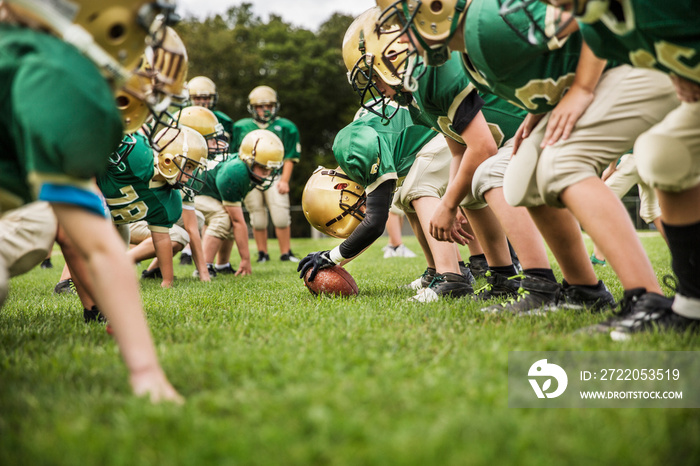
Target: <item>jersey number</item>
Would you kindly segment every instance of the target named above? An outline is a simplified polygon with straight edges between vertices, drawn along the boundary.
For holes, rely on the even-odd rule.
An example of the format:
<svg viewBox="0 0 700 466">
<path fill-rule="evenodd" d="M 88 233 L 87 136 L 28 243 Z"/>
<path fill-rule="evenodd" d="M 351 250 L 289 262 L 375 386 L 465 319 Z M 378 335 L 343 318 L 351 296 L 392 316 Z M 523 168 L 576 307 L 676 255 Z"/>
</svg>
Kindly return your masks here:
<svg viewBox="0 0 700 466">
<path fill-rule="evenodd" d="M 665 41 L 659 41 L 654 44 L 656 55 L 658 58 L 658 63 L 662 65 L 678 75 L 700 82 L 700 62 L 694 66 L 685 64 L 694 60 L 697 52 L 693 49 L 676 45 Z M 640 50 L 630 53 L 630 59 L 633 65 L 637 67 L 651 68 L 655 66 L 657 62 L 656 58 L 650 53 L 644 50 Z"/>
<path fill-rule="evenodd" d="M 538 104 L 534 101 L 537 99 L 544 99 L 549 106 L 554 106 L 560 101 L 563 95 L 573 83 L 575 77 L 574 73 L 570 73 L 561 77 L 555 81 L 551 78 L 545 79 L 535 79 L 530 81 L 525 85 L 515 91 L 515 97 L 529 110 L 537 110 Z"/>
<path fill-rule="evenodd" d="M 137 201 L 139 197 L 132 185 L 121 188 L 119 191 L 122 193 L 122 197 L 116 198 L 106 198 L 105 200 L 109 207 L 114 223 L 119 224 L 133 223 L 146 217 L 148 210 L 147 205 L 142 201 Z"/>
</svg>

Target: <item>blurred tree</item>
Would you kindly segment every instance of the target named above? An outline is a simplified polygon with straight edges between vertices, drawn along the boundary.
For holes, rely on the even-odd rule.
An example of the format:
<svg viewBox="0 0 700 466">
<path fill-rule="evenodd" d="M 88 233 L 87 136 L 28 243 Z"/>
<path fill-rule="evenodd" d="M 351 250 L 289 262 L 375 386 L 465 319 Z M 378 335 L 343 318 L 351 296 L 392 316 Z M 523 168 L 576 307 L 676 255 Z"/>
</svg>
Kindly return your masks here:
<svg viewBox="0 0 700 466">
<path fill-rule="evenodd" d="M 335 14 L 322 25 L 317 33 L 285 23 L 279 16 L 271 15 L 267 24 L 254 14 L 250 2 L 228 9 L 224 16 L 218 15 L 201 20 L 186 17 L 176 28 L 187 46 L 189 57 L 189 77 L 200 75 L 209 76 L 216 83 L 219 96 L 217 108 L 236 120 L 249 116 L 246 108 L 248 93 L 257 85 L 269 85 L 277 91 L 281 107 L 279 115 L 293 121 L 299 128 L 302 146 L 302 156 L 294 171 L 290 185 L 292 205 L 300 204 L 302 191 L 307 179 L 318 165 L 337 167 L 331 151 L 333 140 L 338 131 L 350 122 L 358 106 L 358 100 L 347 81 L 341 50 L 342 39 L 353 18 L 347 15 Z"/>
</svg>

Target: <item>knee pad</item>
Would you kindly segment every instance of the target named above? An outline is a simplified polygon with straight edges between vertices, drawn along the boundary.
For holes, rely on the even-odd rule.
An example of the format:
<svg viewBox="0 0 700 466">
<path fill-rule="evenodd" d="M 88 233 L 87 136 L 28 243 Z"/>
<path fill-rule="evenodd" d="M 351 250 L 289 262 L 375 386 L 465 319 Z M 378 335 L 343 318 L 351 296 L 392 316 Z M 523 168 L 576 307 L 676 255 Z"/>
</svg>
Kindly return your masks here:
<svg viewBox="0 0 700 466">
<path fill-rule="evenodd" d="M 277 228 L 282 229 L 291 226 L 291 217 L 289 209 L 277 207 L 270 207 L 270 217 L 271 215 L 273 225 Z"/>
<path fill-rule="evenodd" d="M 266 208 L 261 209 L 253 211 L 249 210 L 249 216 L 251 225 L 253 229 L 258 230 L 265 230 L 268 225 L 268 214 Z"/>
<path fill-rule="evenodd" d="M 688 148 L 679 139 L 652 132 L 647 132 L 638 138 L 634 147 L 634 152 L 637 159 L 637 169 L 642 180 L 651 187 L 672 192 L 678 192 L 692 187 L 695 183 L 693 179 L 693 158 Z"/>
</svg>

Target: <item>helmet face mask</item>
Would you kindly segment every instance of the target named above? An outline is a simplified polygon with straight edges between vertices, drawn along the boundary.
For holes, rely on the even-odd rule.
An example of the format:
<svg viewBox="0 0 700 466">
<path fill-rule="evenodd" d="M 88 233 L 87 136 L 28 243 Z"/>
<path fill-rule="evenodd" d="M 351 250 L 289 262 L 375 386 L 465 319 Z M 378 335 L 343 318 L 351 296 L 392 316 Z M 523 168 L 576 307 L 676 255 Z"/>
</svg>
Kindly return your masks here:
<svg viewBox="0 0 700 466">
<path fill-rule="evenodd" d="M 284 146 L 282 142 L 276 134 L 267 130 L 262 129 L 252 131 L 246 135 L 241 143 L 239 151 L 239 157 L 246 165 L 248 169 L 250 179 L 255 184 L 255 188 L 259 190 L 264 191 L 270 188 L 279 174 L 283 166 Z"/>
<path fill-rule="evenodd" d="M 330 169 L 319 166 L 308 180 L 302 195 L 302 208 L 309 223 L 315 228 L 325 234 L 338 238 L 348 238 L 365 217 L 366 195 L 363 188 L 348 177 L 340 168 Z"/>
<path fill-rule="evenodd" d="M 391 98 L 382 91 L 390 88 L 397 93 L 403 92 L 402 77 L 405 70 L 405 64 L 409 52 L 407 44 L 399 42 L 398 28 L 390 31 L 382 31 L 376 25 L 380 12 L 379 8 L 375 7 L 369 9 L 356 18 L 345 33 L 342 47 L 343 57 L 347 70 L 348 81 L 360 99 L 360 105 L 368 111 L 386 120 L 390 120 L 399 109 L 395 106 L 389 105 Z M 384 60 L 383 53 L 392 54 L 390 59 Z"/>
<path fill-rule="evenodd" d="M 123 138 L 116 150 L 110 155 L 109 160 L 109 164 L 114 166 L 118 166 L 125 161 L 134 148 L 136 143 L 136 139 L 132 134 L 126 133 Z"/>
<path fill-rule="evenodd" d="M 277 99 L 277 94 L 275 90 L 268 86 L 258 86 L 251 91 L 248 97 L 248 102 L 247 109 L 253 119 L 262 123 L 268 123 L 276 117 L 279 109 L 280 105 Z"/>
<path fill-rule="evenodd" d="M 176 32 L 167 26 L 164 39 L 160 41 L 161 46 L 154 49 L 148 49 L 143 55 L 138 69 L 116 95 L 117 106 L 121 109 L 126 131 L 133 132 L 140 128 L 148 138 L 150 145 L 158 152 L 165 148 L 164 142 L 157 135 L 165 128 L 178 129 L 178 112 L 186 103 L 185 76 L 188 60 L 186 49 Z"/>
<path fill-rule="evenodd" d="M 423 61 L 428 66 L 442 66 L 450 57 L 449 43 L 456 32 L 466 10 L 468 0 L 395 0 L 377 0 L 377 4 L 384 8 L 378 22 L 379 28 L 386 29 L 399 26 L 400 35 L 406 34 L 411 42 L 412 53 L 422 49 Z M 417 66 L 417 60 L 413 58 L 407 63 L 407 72 L 415 77 L 413 67 Z"/>
<path fill-rule="evenodd" d="M 202 106 L 211 110 L 218 104 L 218 95 L 215 83 L 209 78 L 205 76 L 198 76 L 191 79 L 188 84 L 189 95 L 190 103 L 193 105 Z"/>
<path fill-rule="evenodd" d="M 181 110 L 178 115 L 178 120 L 180 124 L 194 129 L 200 133 L 206 140 L 208 147 L 208 158 L 212 159 L 225 160 L 229 152 L 229 146 L 228 141 L 224 133 L 224 129 L 213 112 L 205 107 L 197 106 L 189 106 Z"/>
<path fill-rule="evenodd" d="M 187 188 L 196 194 L 200 192 L 206 180 L 206 173 L 207 145 L 202 135 L 193 129 L 184 126 L 177 130 L 170 128 L 165 128 L 158 133 L 158 139 L 166 141 L 164 149 L 155 153 L 156 170 L 161 177 L 175 189 Z"/>
</svg>

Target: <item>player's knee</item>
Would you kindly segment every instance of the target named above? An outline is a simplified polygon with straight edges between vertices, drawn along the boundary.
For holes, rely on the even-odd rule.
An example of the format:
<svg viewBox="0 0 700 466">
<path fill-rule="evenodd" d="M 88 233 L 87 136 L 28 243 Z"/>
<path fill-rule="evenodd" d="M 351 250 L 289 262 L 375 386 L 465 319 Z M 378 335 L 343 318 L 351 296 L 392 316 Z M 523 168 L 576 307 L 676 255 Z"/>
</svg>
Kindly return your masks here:
<svg viewBox="0 0 700 466">
<path fill-rule="evenodd" d="M 693 184 L 688 175 L 691 175 L 693 162 L 691 153 L 682 141 L 677 138 L 651 132 L 641 135 L 635 144 L 634 151 L 637 161 L 638 172 L 643 181 L 652 187 L 668 191 L 678 191 L 686 189 Z"/>
<path fill-rule="evenodd" d="M 284 211 L 282 212 L 271 212 L 272 222 L 275 227 L 282 229 L 291 226 L 291 217 L 288 211 Z"/>
<path fill-rule="evenodd" d="M 250 212 L 250 222 L 253 229 L 258 230 L 265 230 L 268 226 L 268 217 L 267 213 L 264 209 L 261 211 L 254 211 Z"/>
</svg>

